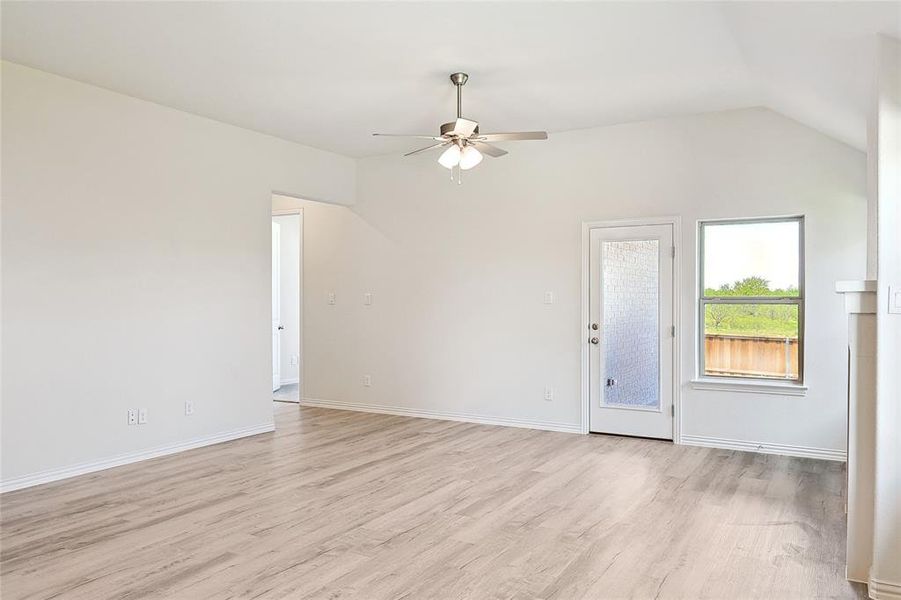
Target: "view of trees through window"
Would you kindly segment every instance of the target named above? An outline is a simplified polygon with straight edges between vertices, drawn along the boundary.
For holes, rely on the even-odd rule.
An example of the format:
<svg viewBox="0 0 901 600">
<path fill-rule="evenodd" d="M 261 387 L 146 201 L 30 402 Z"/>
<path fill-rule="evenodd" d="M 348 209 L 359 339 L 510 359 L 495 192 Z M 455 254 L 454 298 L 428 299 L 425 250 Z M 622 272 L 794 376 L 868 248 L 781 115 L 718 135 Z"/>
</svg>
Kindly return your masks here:
<svg viewBox="0 0 901 600">
<path fill-rule="evenodd" d="M 705 308 L 705 331 L 709 333 L 761 337 L 798 338 L 798 305 L 762 304 L 747 304 L 708 304 Z M 721 285 L 718 289 L 706 288 L 704 296 L 712 297 L 799 297 L 799 291 L 796 287 L 790 286 L 784 289 L 772 289 L 766 279 L 758 276 L 751 276 L 731 284 Z"/>
</svg>

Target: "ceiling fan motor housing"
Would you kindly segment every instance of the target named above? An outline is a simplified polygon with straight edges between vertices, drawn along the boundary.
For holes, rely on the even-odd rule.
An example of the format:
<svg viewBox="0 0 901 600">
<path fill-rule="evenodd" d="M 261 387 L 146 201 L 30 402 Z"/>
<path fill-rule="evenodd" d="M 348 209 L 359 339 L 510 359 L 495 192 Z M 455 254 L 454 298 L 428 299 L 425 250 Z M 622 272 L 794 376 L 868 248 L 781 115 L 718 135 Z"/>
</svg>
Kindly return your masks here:
<svg viewBox="0 0 901 600">
<path fill-rule="evenodd" d="M 445 123 L 440 126 L 440 135 L 443 137 L 450 137 L 456 126 L 456 122 L 448 122 L 450 123 Z M 474 130 L 472 135 L 477 135 L 479 132 L 479 128 L 477 125 Z"/>
</svg>

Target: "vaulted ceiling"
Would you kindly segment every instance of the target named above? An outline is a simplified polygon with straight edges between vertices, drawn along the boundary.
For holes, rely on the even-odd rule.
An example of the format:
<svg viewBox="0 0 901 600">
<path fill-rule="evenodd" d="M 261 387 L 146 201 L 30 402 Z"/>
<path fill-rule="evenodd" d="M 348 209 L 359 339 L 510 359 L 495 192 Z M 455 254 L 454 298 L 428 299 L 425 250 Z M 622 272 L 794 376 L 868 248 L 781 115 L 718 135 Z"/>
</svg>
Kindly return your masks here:
<svg viewBox="0 0 901 600">
<path fill-rule="evenodd" d="M 395 152 L 410 145 L 403 141 L 371 138 L 371 132 L 433 133 L 454 115 L 454 91 L 447 74 L 461 70 L 471 74 L 464 91 L 464 114 L 481 122 L 483 131 L 546 129 L 550 132 L 751 106 L 766 106 L 858 148 L 865 148 L 866 117 L 871 101 L 875 34 L 901 37 L 901 2 L 562 3 L 466 2 L 441 3 L 131 2 L 2 2 L 2 58 L 224 122 L 354 157 Z"/>
</svg>

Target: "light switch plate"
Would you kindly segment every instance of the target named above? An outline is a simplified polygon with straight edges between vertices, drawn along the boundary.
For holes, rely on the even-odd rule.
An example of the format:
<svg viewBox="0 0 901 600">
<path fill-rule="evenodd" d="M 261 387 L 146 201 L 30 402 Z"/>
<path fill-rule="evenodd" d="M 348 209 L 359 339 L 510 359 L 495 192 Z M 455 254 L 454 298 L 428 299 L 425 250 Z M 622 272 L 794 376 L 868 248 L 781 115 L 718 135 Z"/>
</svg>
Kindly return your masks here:
<svg viewBox="0 0 901 600">
<path fill-rule="evenodd" d="M 364 305 L 372 305 L 372 293 L 368 292 L 364 293 Z"/>
<path fill-rule="evenodd" d="M 553 304 L 554 302 L 554 293 L 551 291 L 545 291 L 544 296 L 544 304 Z"/>
<path fill-rule="evenodd" d="M 888 312 L 892 314 L 901 314 L 901 286 L 897 285 L 890 285 L 888 289 L 889 305 Z"/>
</svg>

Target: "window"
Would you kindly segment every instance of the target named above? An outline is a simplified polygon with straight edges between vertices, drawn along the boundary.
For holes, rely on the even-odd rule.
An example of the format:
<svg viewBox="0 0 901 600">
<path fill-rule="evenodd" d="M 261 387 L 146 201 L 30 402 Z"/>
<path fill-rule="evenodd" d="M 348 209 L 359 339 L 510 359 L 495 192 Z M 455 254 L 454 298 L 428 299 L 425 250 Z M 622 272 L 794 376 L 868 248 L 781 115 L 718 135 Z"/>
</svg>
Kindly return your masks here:
<svg viewBox="0 0 901 600">
<path fill-rule="evenodd" d="M 801 384 L 803 377 L 803 334 L 804 328 L 803 217 L 701 222 L 699 233 L 700 265 L 699 288 L 699 376 L 710 378 L 773 380 Z"/>
</svg>

